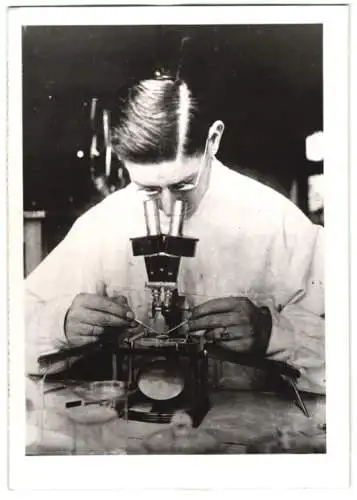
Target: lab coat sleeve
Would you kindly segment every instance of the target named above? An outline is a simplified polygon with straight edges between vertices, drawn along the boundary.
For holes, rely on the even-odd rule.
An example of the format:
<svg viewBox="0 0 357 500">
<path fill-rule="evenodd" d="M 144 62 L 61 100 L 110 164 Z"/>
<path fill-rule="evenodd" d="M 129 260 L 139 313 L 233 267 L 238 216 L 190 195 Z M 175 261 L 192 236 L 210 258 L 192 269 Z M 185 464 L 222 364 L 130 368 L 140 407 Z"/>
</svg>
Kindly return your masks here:
<svg viewBox="0 0 357 500">
<path fill-rule="evenodd" d="M 94 293 L 103 294 L 103 289 L 100 255 L 102 239 L 98 233 L 98 224 L 93 225 L 91 213 L 87 213 L 77 220 L 65 238 L 25 280 L 25 327 L 26 349 L 26 373 L 39 373 L 38 358 L 41 354 L 57 351 L 67 342 L 64 333 L 64 322 L 66 313 L 77 293 Z M 65 367 L 66 363 L 62 362 L 51 368 L 51 372 L 57 371 Z"/>
<path fill-rule="evenodd" d="M 309 219 L 292 204 L 288 204 L 281 227 L 274 240 L 271 251 L 271 278 L 274 282 L 272 298 L 270 305 L 273 322 L 272 331 L 267 353 L 269 358 L 288 362 L 299 369 L 301 374 L 298 383 L 298 388 L 305 391 L 324 394 L 326 386 L 325 381 L 325 341 L 324 300 L 324 231 L 323 227 L 312 224 Z"/>
</svg>

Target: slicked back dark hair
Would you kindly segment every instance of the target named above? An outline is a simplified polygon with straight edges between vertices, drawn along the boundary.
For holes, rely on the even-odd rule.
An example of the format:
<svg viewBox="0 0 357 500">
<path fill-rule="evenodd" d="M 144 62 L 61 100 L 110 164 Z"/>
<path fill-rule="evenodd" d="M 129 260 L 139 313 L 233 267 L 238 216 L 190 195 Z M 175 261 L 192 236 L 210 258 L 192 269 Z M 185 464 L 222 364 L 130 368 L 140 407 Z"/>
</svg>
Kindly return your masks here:
<svg viewBox="0 0 357 500">
<path fill-rule="evenodd" d="M 112 110 L 112 146 L 114 151 L 121 160 L 142 164 L 176 160 L 180 156 L 192 156 L 203 152 L 208 131 L 209 123 L 200 112 L 196 101 L 185 81 L 166 77 L 159 77 L 140 81 L 128 87 L 124 91 Z"/>
</svg>

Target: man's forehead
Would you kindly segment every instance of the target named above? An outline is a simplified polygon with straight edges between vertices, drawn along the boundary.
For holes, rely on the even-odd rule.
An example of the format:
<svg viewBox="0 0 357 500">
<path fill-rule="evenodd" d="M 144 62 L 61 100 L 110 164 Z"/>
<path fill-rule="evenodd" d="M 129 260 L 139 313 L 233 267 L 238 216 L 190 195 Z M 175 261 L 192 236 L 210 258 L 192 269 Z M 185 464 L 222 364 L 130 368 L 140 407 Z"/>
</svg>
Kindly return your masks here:
<svg viewBox="0 0 357 500">
<path fill-rule="evenodd" d="M 185 160 L 148 164 L 140 164 L 128 162 L 125 164 L 128 169 L 132 181 L 141 185 L 156 186 L 160 186 L 169 185 L 181 182 L 198 173 L 199 161 L 197 158 L 190 158 L 189 160 Z"/>
</svg>

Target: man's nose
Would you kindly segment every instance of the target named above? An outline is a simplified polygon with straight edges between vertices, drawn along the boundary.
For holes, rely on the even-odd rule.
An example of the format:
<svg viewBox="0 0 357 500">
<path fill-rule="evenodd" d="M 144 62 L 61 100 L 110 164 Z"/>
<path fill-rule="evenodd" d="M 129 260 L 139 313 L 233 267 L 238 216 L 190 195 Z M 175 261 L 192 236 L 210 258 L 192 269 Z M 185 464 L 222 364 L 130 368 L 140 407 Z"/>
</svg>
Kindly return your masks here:
<svg viewBox="0 0 357 500">
<path fill-rule="evenodd" d="M 161 208 L 165 215 L 170 217 L 172 213 L 172 209 L 174 201 L 174 197 L 170 190 L 166 188 L 167 189 L 162 189 L 161 193 L 160 202 Z"/>
</svg>

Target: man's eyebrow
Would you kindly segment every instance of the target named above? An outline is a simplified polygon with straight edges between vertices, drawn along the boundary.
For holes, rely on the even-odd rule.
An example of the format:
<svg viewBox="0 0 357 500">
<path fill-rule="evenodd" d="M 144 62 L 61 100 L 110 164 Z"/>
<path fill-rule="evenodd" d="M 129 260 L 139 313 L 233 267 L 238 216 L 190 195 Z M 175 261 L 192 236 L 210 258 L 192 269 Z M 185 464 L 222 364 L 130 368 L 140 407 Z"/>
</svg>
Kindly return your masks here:
<svg viewBox="0 0 357 500">
<path fill-rule="evenodd" d="M 133 181 L 135 185 L 136 185 L 141 188 L 148 189 L 146 188 L 153 189 L 160 189 L 160 186 L 154 185 L 141 184 L 141 183 L 134 181 Z"/>
<path fill-rule="evenodd" d="M 191 174 L 174 183 L 170 184 L 170 186 L 173 186 L 181 184 L 189 181 L 193 181 L 195 178 L 197 174 Z"/>
<path fill-rule="evenodd" d="M 168 185 L 170 186 L 170 187 L 178 185 L 189 181 L 193 181 L 196 177 L 197 174 L 195 172 L 194 174 L 190 174 L 187 176 L 183 178 L 178 181 Z M 142 184 L 136 181 L 135 182 L 135 183 L 138 187 L 143 188 L 156 189 L 160 189 L 161 186 L 155 185 Z"/>
</svg>

